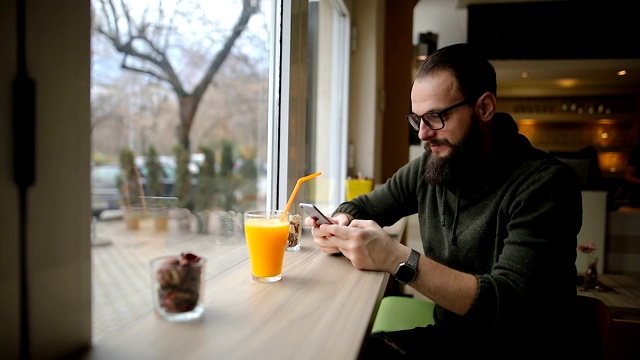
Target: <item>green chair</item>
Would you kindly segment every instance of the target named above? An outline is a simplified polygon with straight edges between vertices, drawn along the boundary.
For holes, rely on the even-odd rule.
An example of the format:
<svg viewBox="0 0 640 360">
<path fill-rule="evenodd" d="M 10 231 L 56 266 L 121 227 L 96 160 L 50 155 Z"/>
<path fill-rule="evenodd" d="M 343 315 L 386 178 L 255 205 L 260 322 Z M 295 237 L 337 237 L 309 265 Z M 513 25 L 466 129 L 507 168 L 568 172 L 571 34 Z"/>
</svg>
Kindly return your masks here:
<svg viewBox="0 0 640 360">
<path fill-rule="evenodd" d="M 435 303 L 425 300 L 401 296 L 387 296 L 382 299 L 372 327 L 372 333 L 383 331 L 393 331 L 410 329 L 434 323 L 433 314 Z"/>
</svg>

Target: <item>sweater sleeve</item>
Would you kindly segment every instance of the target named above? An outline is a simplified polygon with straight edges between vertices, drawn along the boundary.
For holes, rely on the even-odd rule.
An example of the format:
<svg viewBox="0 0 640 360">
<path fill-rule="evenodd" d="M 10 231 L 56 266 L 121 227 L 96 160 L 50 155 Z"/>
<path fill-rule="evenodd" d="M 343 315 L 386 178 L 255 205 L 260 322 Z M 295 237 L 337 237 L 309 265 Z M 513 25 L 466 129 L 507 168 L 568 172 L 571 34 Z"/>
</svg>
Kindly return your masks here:
<svg viewBox="0 0 640 360">
<path fill-rule="evenodd" d="M 362 219 L 373 220 L 381 226 L 386 226 L 391 225 L 403 217 L 417 212 L 417 200 L 416 195 L 418 186 L 423 186 L 423 162 L 426 161 L 426 154 L 411 161 L 398 170 L 387 182 L 381 185 L 368 194 L 364 194 L 341 204 L 337 207 L 333 214 L 340 213 L 347 213 L 358 219 Z"/>
</svg>

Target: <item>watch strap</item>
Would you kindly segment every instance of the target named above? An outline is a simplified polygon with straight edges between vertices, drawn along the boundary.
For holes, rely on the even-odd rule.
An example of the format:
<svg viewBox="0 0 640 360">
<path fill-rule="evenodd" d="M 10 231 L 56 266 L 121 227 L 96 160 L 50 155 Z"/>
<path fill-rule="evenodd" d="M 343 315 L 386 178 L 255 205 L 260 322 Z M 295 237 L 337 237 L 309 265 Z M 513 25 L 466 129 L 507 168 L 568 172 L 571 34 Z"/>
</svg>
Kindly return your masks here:
<svg viewBox="0 0 640 360">
<path fill-rule="evenodd" d="M 420 256 L 420 253 L 418 252 L 414 249 L 412 249 L 412 250 L 408 257 L 406 261 L 406 263 L 412 267 L 412 268 L 417 269 L 418 264 Z"/>
</svg>

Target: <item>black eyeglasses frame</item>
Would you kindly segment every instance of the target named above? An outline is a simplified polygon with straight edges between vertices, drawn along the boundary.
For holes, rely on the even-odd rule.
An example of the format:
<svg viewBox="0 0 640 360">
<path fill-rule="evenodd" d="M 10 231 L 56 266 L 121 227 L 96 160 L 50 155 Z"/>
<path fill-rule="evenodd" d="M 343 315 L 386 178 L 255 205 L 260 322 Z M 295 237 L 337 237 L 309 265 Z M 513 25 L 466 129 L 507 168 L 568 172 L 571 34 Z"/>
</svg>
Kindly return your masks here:
<svg viewBox="0 0 640 360">
<path fill-rule="evenodd" d="M 469 103 L 466 98 L 460 102 L 453 105 L 438 112 L 428 112 L 424 114 L 418 115 L 413 113 L 405 116 L 411 125 L 416 131 L 420 131 L 420 122 L 425 123 L 430 129 L 435 130 L 440 130 L 444 128 L 445 124 L 443 115 L 453 110 Z M 428 115 L 432 116 L 436 115 L 440 121 L 440 126 L 434 126 L 431 121 L 424 117 Z"/>
</svg>

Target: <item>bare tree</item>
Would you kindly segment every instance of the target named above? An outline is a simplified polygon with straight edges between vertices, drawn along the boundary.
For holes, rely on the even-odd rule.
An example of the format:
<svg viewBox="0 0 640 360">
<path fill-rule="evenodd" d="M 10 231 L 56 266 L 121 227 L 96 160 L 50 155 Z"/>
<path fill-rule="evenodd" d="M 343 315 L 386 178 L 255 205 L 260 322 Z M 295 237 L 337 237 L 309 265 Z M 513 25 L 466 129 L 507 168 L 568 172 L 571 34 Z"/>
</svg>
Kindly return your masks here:
<svg viewBox="0 0 640 360">
<path fill-rule="evenodd" d="M 252 16 L 260 11 L 259 0 L 242 0 L 242 10 L 229 34 L 220 36 L 220 46 L 210 60 L 204 73 L 200 78 L 190 73 L 188 63 L 180 68 L 180 61 L 185 61 L 185 57 L 179 60 L 169 57 L 181 50 L 180 44 L 189 41 L 179 35 L 180 20 L 189 21 L 189 17 L 207 18 L 197 7 L 187 14 L 177 10 L 184 2 L 177 0 L 173 10 L 164 7 L 161 0 L 156 8 L 146 7 L 139 18 L 134 18 L 135 14 L 125 0 L 94 0 L 95 7 L 95 29 L 109 40 L 117 51 L 123 55 L 121 68 L 150 76 L 169 85 L 177 97 L 179 104 L 179 113 L 178 140 L 186 149 L 190 149 L 190 134 L 198 107 L 208 86 L 231 52 L 232 48 L 247 26 Z M 191 78 L 195 78 L 193 90 L 189 91 L 186 83 Z M 178 74 L 180 69 L 184 69 L 183 74 Z"/>
</svg>

